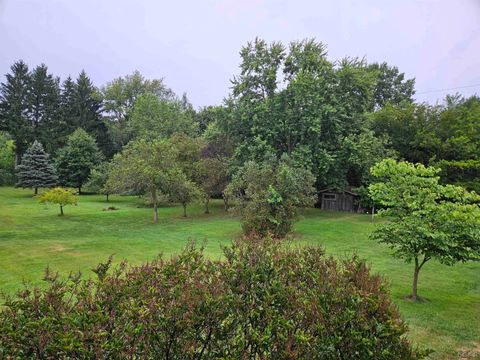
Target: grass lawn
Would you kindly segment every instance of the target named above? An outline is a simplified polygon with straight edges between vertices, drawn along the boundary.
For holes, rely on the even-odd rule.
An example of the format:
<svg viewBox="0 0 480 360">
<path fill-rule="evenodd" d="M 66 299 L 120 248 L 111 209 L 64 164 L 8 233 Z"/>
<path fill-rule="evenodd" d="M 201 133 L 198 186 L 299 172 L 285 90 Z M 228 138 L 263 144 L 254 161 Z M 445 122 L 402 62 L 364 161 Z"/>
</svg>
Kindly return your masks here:
<svg viewBox="0 0 480 360">
<path fill-rule="evenodd" d="M 39 204 L 32 196 L 32 191 L 0 187 L 0 290 L 11 293 L 22 287 L 22 281 L 40 285 L 44 268 L 48 266 L 65 274 L 71 271 L 81 270 L 85 273 L 112 254 L 117 262 L 125 258 L 131 263 L 138 263 L 150 260 L 160 253 L 167 255 L 176 253 L 191 239 L 200 241 L 207 240 L 206 253 L 214 258 L 222 255 L 220 244 L 228 245 L 230 240 L 240 234 L 240 225 L 238 220 L 224 213 L 221 202 L 213 202 L 210 215 L 204 215 L 202 206 L 192 206 L 188 209 L 189 217 L 183 219 L 181 207 L 165 207 L 159 209 L 160 222 L 156 225 L 152 224 L 152 209 L 138 207 L 142 202 L 136 197 L 111 196 L 111 201 L 106 204 L 104 196 L 88 195 L 81 196 L 78 206 L 67 206 L 63 217 L 57 216 L 59 210 L 57 206 Z M 354 253 L 367 260 L 375 272 L 381 273 L 390 284 L 391 295 L 410 326 L 410 337 L 420 346 L 434 349 L 433 359 L 480 359 L 480 263 L 459 264 L 452 267 L 444 266 L 432 261 L 426 264 L 420 275 L 419 286 L 419 295 L 429 298 L 429 302 L 415 303 L 402 299 L 410 290 L 413 267 L 391 257 L 389 249 L 367 239 L 373 226 L 369 216 L 344 213 L 323 212 L 317 209 L 309 209 L 304 211 L 300 221 L 295 225 L 295 242 L 299 244 L 312 244 L 324 247 L 328 254 L 340 257 L 349 256 Z M 118 207 L 117 211 L 101 211 L 108 206 Z"/>
</svg>

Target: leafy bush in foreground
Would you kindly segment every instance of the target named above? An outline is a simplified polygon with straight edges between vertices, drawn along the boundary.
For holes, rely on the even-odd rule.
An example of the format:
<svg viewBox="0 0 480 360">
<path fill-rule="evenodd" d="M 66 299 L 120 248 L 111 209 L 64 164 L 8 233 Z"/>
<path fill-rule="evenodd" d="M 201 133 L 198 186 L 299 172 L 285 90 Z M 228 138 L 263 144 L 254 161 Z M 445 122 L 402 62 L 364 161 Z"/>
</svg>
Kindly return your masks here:
<svg viewBox="0 0 480 360">
<path fill-rule="evenodd" d="M 7 299 L 4 309 L 0 314 L 0 358 L 83 358 L 215 359 L 417 359 L 422 357 L 404 337 L 407 327 L 389 298 L 381 277 L 371 274 L 363 262 L 355 258 L 340 262 L 326 257 L 320 248 L 291 249 L 271 240 L 248 239 L 237 242 L 224 250 L 225 259 L 220 261 L 205 259 L 202 250 L 190 245 L 179 256 L 167 260 L 160 258 L 150 263 L 133 267 L 123 264 L 109 272 L 111 260 L 94 269 L 97 279 L 81 280 L 77 274 L 64 281 L 47 269 L 45 279 L 49 284 L 45 289 L 22 290 L 16 297 Z"/>
</svg>

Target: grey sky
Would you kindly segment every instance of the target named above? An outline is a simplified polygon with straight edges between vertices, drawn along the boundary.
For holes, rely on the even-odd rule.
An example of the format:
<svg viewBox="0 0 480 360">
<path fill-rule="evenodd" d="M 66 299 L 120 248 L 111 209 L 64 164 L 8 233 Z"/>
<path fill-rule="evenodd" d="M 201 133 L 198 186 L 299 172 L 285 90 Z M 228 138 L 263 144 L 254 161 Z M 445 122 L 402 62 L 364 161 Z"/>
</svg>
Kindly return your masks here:
<svg viewBox="0 0 480 360">
<path fill-rule="evenodd" d="M 51 72 L 64 78 L 69 74 L 75 76 L 84 68 L 96 85 L 100 86 L 116 77 L 128 74 L 137 69 L 148 78 L 164 77 L 166 84 L 180 94 L 185 91 L 195 106 L 219 104 L 229 91 L 230 79 L 238 72 L 239 57 L 238 53 L 242 45 L 258 36 L 269 41 L 278 40 L 286 43 L 292 40 L 313 37 L 328 44 L 329 56 L 332 60 L 347 56 L 365 56 L 369 62 L 384 61 L 397 66 L 409 77 L 416 77 L 417 100 L 435 102 L 448 92 L 424 92 L 439 89 L 480 84 L 480 0 L 398 0 L 316 0 L 277 1 L 269 0 L 214 0 L 180 1 L 140 0 L 0 0 L 0 74 L 6 74 L 14 60 L 23 59 L 32 67 L 42 62 L 48 65 Z M 450 91 L 468 95 L 480 92 L 480 86 Z"/>
</svg>

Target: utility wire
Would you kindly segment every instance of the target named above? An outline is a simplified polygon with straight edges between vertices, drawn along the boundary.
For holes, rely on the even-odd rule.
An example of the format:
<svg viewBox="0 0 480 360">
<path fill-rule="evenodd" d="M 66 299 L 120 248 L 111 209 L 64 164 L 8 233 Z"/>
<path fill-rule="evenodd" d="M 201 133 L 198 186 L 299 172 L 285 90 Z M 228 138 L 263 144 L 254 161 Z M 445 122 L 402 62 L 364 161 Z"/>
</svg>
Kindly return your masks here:
<svg viewBox="0 0 480 360">
<path fill-rule="evenodd" d="M 480 84 L 473 84 L 475 85 L 471 85 L 456 87 L 448 88 L 431 90 L 422 92 L 418 92 L 414 94 L 417 95 L 418 95 L 431 93 L 445 91 L 460 89 L 476 87 L 479 87 L 480 85 Z"/>
</svg>

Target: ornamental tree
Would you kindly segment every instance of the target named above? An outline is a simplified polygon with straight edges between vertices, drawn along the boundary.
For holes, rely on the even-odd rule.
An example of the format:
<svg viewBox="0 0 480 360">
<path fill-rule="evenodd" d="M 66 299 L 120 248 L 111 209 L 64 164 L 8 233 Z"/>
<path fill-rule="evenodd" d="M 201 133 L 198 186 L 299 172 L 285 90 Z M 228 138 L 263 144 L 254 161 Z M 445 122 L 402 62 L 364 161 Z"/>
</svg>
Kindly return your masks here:
<svg viewBox="0 0 480 360">
<path fill-rule="evenodd" d="M 441 264 L 452 265 L 457 262 L 465 262 L 471 260 L 480 260 L 480 196 L 473 192 L 468 192 L 464 188 L 456 186 L 439 184 L 438 169 L 408 162 L 400 162 L 390 159 L 386 159 L 372 167 L 371 172 L 378 182 L 370 185 L 369 190 L 372 199 L 385 207 L 380 211 L 381 215 L 386 216 L 389 221 L 377 225 L 370 238 L 388 245 L 394 251 L 394 255 L 408 262 L 414 262 L 414 269 L 411 299 L 418 300 L 417 286 L 420 271 L 426 263 L 432 259 L 437 259 Z"/>
<path fill-rule="evenodd" d="M 64 216 L 63 207 L 67 205 L 77 205 L 78 197 L 73 190 L 59 187 L 50 190 L 42 194 L 38 200 L 42 203 L 49 203 L 58 204 L 60 207 L 60 216 Z"/>
<path fill-rule="evenodd" d="M 44 150 L 42 144 L 36 140 L 27 150 L 22 157 L 21 164 L 16 167 L 16 173 L 18 180 L 16 186 L 24 188 L 33 188 L 36 195 L 39 187 L 53 187 L 57 182 L 57 175 L 55 169 L 50 161 L 49 156 Z"/>
</svg>

